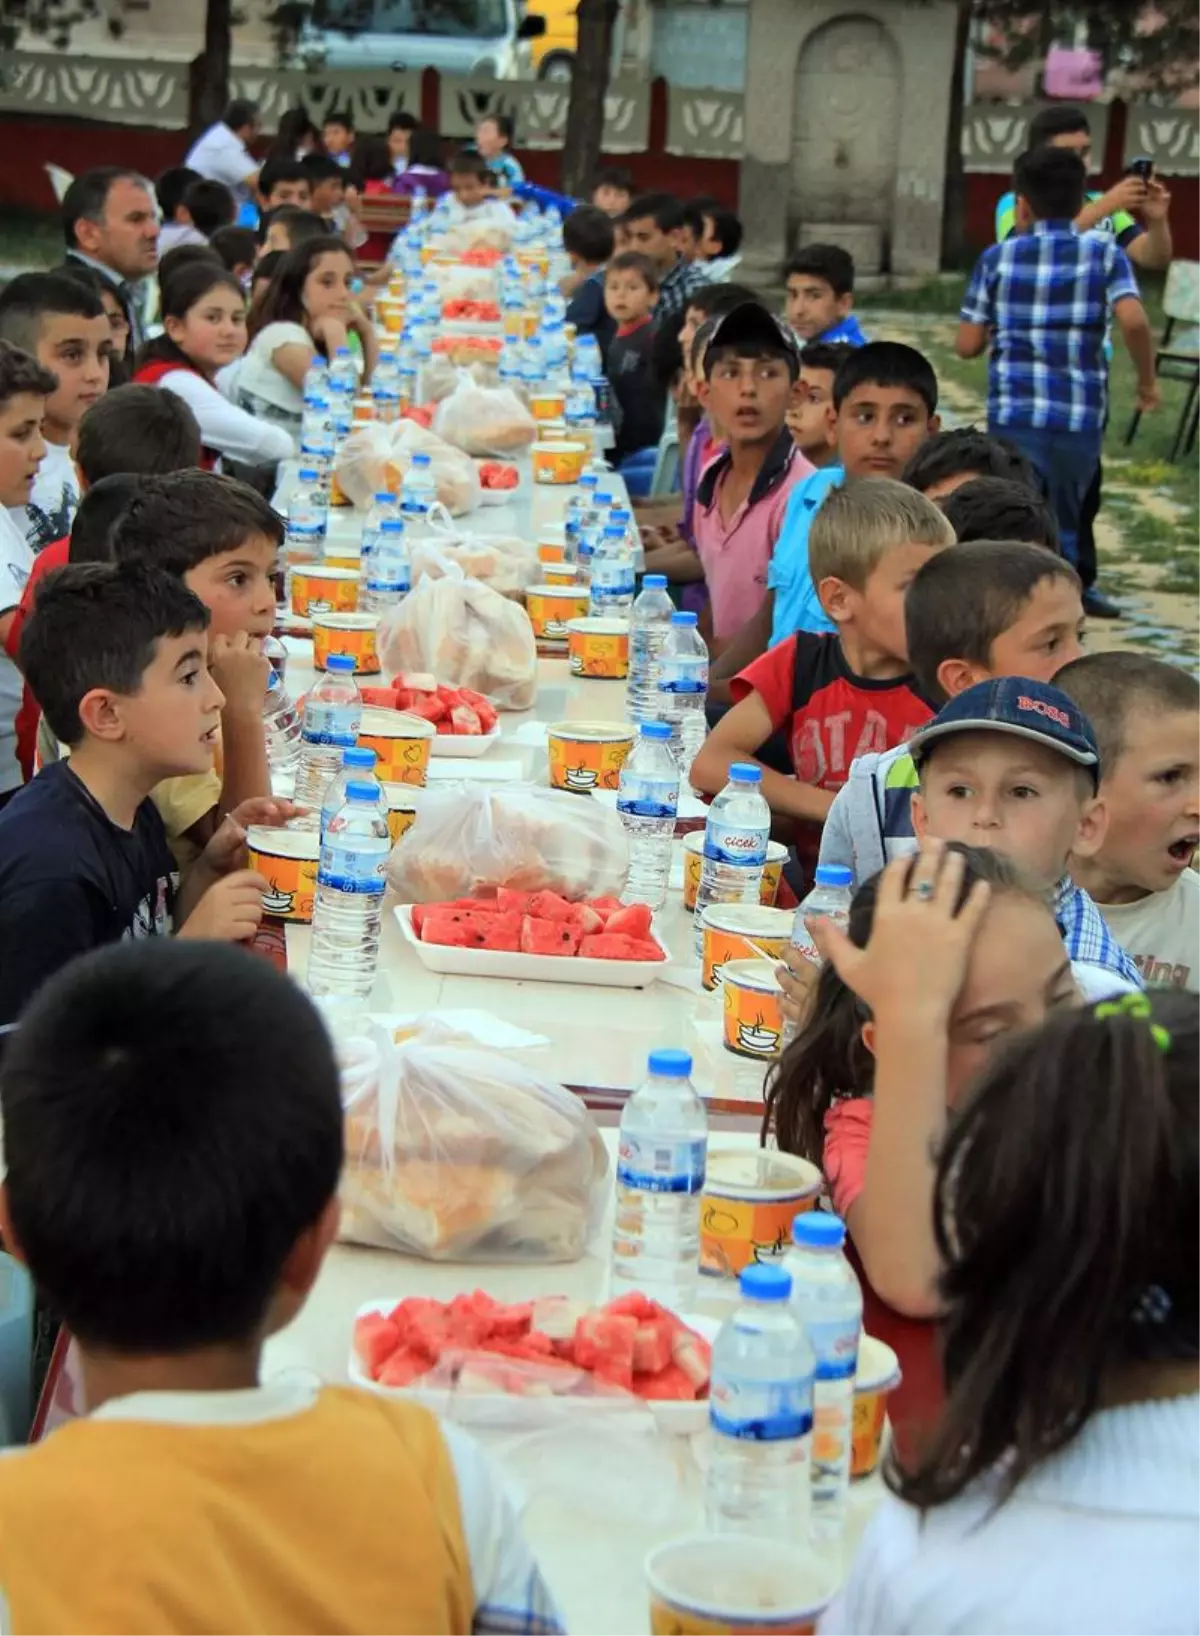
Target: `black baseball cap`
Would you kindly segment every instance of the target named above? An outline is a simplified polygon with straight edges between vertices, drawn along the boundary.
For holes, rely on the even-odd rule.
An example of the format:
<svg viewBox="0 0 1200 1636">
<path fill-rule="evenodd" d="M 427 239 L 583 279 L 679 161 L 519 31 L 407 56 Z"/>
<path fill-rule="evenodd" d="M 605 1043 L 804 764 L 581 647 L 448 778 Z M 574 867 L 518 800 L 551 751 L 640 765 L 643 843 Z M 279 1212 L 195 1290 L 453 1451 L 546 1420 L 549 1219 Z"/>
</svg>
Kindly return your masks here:
<svg viewBox="0 0 1200 1636">
<path fill-rule="evenodd" d="M 974 731 L 997 731 L 1040 743 L 1091 771 L 1094 781 L 1099 782 L 1099 750 L 1091 723 L 1068 695 L 1047 684 L 1020 677 L 1006 677 L 976 684 L 951 699 L 932 720 L 912 735 L 907 746 L 915 764 L 919 769 L 932 744 L 952 734 Z"/>
<path fill-rule="evenodd" d="M 759 349 L 784 358 L 794 379 L 798 377 L 800 366 L 800 350 L 792 330 L 767 308 L 757 301 L 746 301 L 735 307 L 717 320 L 704 355 L 703 370 L 706 379 L 709 375 L 716 350 L 743 347 Z"/>
</svg>

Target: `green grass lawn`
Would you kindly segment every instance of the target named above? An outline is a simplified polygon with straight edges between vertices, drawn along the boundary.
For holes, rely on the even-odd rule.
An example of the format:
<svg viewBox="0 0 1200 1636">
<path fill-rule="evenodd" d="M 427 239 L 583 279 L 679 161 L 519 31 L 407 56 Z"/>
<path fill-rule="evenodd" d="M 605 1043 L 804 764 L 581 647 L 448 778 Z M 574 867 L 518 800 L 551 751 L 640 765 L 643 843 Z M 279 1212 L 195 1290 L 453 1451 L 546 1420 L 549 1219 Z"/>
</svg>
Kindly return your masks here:
<svg viewBox="0 0 1200 1636">
<path fill-rule="evenodd" d="M 33 270 L 52 266 L 62 259 L 64 246 L 61 223 L 57 215 L 40 215 L 7 208 L 0 216 L 0 266 Z"/>
</svg>

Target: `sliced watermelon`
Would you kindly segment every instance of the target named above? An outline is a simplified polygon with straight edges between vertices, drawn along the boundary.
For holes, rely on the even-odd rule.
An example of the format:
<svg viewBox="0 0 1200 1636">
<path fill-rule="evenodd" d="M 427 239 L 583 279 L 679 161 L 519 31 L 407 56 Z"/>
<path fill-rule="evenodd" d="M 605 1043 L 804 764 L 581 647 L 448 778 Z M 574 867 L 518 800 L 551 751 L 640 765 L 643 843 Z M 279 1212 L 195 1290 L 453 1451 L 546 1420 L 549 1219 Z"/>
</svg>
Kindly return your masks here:
<svg viewBox="0 0 1200 1636">
<path fill-rule="evenodd" d="M 489 950 L 505 952 L 520 952 L 523 917 L 520 913 L 514 911 L 490 916 L 481 947 Z"/>
<path fill-rule="evenodd" d="M 603 916 L 585 902 L 571 904 L 571 922 L 578 927 L 583 935 L 588 935 L 599 932 L 604 928 Z"/>
<path fill-rule="evenodd" d="M 396 1389 L 404 1388 L 427 1373 L 430 1367 L 430 1359 L 417 1350 L 400 1347 L 388 1358 L 375 1378 L 379 1384 Z"/>
<path fill-rule="evenodd" d="M 544 890 L 536 893 L 530 899 L 528 911 L 531 915 L 545 920 L 567 922 L 573 922 L 575 905 L 553 891 Z"/>
<path fill-rule="evenodd" d="M 663 951 L 655 944 L 604 931 L 606 932 L 583 937 L 578 950 L 580 957 L 634 961 L 665 958 Z"/>
<path fill-rule="evenodd" d="M 577 1324 L 574 1342 L 574 1358 L 577 1365 L 591 1370 L 598 1378 L 628 1390 L 632 1388 L 634 1349 L 638 1320 L 631 1316 L 611 1314 L 601 1308 L 585 1315 Z"/>
<path fill-rule="evenodd" d="M 575 955 L 579 949 L 581 933 L 577 927 L 568 923 L 528 915 L 523 918 L 520 939 L 521 952 L 531 954 L 569 956 Z"/>
<path fill-rule="evenodd" d="M 383 1365 L 400 1346 L 400 1331 L 390 1318 L 383 1314 L 364 1314 L 354 1325 L 354 1345 L 355 1353 L 364 1370 L 371 1379 L 376 1380 Z"/>
<path fill-rule="evenodd" d="M 450 717 L 454 734 L 461 736 L 480 736 L 482 732 L 480 718 L 475 710 L 465 703 L 460 703 L 451 707 Z"/>
<path fill-rule="evenodd" d="M 650 1374 L 635 1374 L 632 1381 L 632 1390 L 639 1397 L 649 1400 L 693 1401 L 698 1395 L 697 1386 L 678 1365 L 668 1363 L 661 1371 Z"/>
<path fill-rule="evenodd" d="M 432 694 L 437 691 L 437 684 L 436 679 L 432 673 L 409 672 L 400 672 L 394 679 L 394 685 L 406 688 L 416 692 Z"/>
<path fill-rule="evenodd" d="M 397 687 L 394 689 L 395 709 L 403 711 L 411 711 L 411 707 L 415 694 L 408 688 Z"/>
<path fill-rule="evenodd" d="M 449 719 L 449 710 L 443 701 L 435 695 L 415 694 L 408 712 L 436 724 L 441 721 Z"/>
<path fill-rule="evenodd" d="M 672 1342 L 672 1361 L 692 1382 L 698 1396 L 707 1388 L 711 1374 L 711 1346 L 703 1337 L 682 1325 L 675 1330 Z"/>
<path fill-rule="evenodd" d="M 625 907 L 618 898 L 610 896 L 603 896 L 586 900 L 588 904 L 606 920 L 608 916 L 621 910 Z"/>
<path fill-rule="evenodd" d="M 640 1290 L 630 1290 L 609 1302 L 604 1310 L 616 1315 L 632 1315 L 642 1323 L 662 1317 L 673 1318 L 667 1310 Z"/>
<path fill-rule="evenodd" d="M 411 922 L 414 933 L 420 940 L 424 921 L 428 913 L 429 906 L 418 904 L 411 906 Z"/>
<path fill-rule="evenodd" d="M 481 947 L 496 917 L 488 915 L 471 915 L 464 912 L 433 909 L 425 915 L 420 937 L 423 942 L 440 945 L 471 948 Z"/>
<path fill-rule="evenodd" d="M 633 1365 L 635 1374 L 657 1374 L 672 1363 L 673 1326 L 665 1318 L 638 1322 L 634 1342 Z"/>
<path fill-rule="evenodd" d="M 396 690 L 391 687 L 373 686 L 361 686 L 360 693 L 364 705 L 388 709 L 398 709 Z"/>
<path fill-rule="evenodd" d="M 496 903 L 498 908 L 501 912 L 516 911 L 522 914 L 530 912 L 531 900 L 534 894 L 524 891 L 515 890 L 505 887 L 500 887 L 497 891 Z"/>
<path fill-rule="evenodd" d="M 649 907 L 642 903 L 635 903 L 623 907 L 606 918 L 604 932 L 615 935 L 622 935 L 639 940 L 649 939 L 651 933 L 652 913 Z"/>
</svg>

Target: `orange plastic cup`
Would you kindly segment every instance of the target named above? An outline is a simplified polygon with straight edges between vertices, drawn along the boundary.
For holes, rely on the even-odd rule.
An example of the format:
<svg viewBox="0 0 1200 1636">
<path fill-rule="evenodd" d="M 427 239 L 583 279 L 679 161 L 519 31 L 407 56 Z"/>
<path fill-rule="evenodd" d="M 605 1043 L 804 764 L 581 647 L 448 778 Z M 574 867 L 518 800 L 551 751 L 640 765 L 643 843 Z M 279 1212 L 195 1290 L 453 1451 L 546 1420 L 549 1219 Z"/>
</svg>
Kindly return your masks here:
<svg viewBox="0 0 1200 1636">
<path fill-rule="evenodd" d="M 379 674 L 381 666 L 376 647 L 378 617 L 360 613 L 317 613 L 312 618 L 314 666 L 324 670 L 332 653 L 349 653 L 355 660 L 355 674 Z"/>
<path fill-rule="evenodd" d="M 562 422 L 565 412 L 565 394 L 561 391 L 549 390 L 532 394 L 529 400 L 529 407 L 534 419 L 539 422 Z"/>
<path fill-rule="evenodd" d="M 291 607 L 298 616 L 308 616 L 329 612 L 354 612 L 357 608 L 360 578 L 357 570 L 341 567 L 334 567 L 322 563 L 293 568 L 291 574 Z"/>
<path fill-rule="evenodd" d="M 394 846 L 417 820 L 417 798 L 414 794 L 414 785 L 404 782 L 382 784 L 384 794 L 388 809 L 387 821 L 390 840 Z"/>
<path fill-rule="evenodd" d="M 569 668 L 573 674 L 593 679 L 626 679 L 629 667 L 629 626 L 620 620 L 597 618 L 578 618 L 567 622 Z"/>
<path fill-rule="evenodd" d="M 784 1254 L 791 1243 L 792 1224 L 796 1216 L 816 1207 L 824 1182 L 819 1168 L 804 1159 L 773 1150 L 710 1149 L 701 1204 L 700 1271 L 713 1276 L 736 1277 L 748 1264 Z"/>
<path fill-rule="evenodd" d="M 851 1475 L 854 1480 L 870 1476 L 878 1467 L 887 1415 L 886 1407 L 887 1397 L 901 1381 L 899 1361 L 894 1351 L 883 1342 L 864 1334 L 860 1340 L 854 1391 L 852 1436 Z"/>
<path fill-rule="evenodd" d="M 587 590 L 575 585 L 554 585 L 547 583 L 531 587 L 525 592 L 525 603 L 536 642 L 566 649 L 569 622 L 586 616 L 589 598 Z"/>
<path fill-rule="evenodd" d="M 599 722 L 561 722 L 548 727 L 549 778 L 552 787 L 584 794 L 598 788 L 617 790 L 621 768 L 633 745 L 636 730 L 626 724 Z"/>
<path fill-rule="evenodd" d="M 645 1563 L 650 1605 L 650 1629 L 654 1636 L 809 1636 L 836 1591 L 836 1568 L 801 1545 L 740 1534 L 689 1536 L 652 1550 Z"/>
<path fill-rule="evenodd" d="M 300 923 L 312 922 L 319 857 L 319 835 L 317 831 L 251 825 L 247 832 L 249 867 L 259 873 L 268 883 L 268 891 L 263 900 L 263 913 L 283 920 Z"/>
<path fill-rule="evenodd" d="M 565 541 L 561 538 L 540 538 L 537 547 L 537 554 L 539 562 L 545 565 L 562 563 L 565 559 L 566 550 Z"/>
<path fill-rule="evenodd" d="M 532 462 L 534 483 L 546 485 L 565 485 L 578 483 L 587 458 L 587 448 L 583 443 L 575 441 L 555 440 L 543 442 L 535 442 L 532 447 Z"/>
<path fill-rule="evenodd" d="M 377 756 L 376 775 L 384 784 L 402 784 L 421 787 L 425 785 L 432 743 L 436 730 L 433 724 L 409 713 L 368 706 L 363 711 L 357 738 L 358 745 L 374 750 Z"/>
<path fill-rule="evenodd" d="M 773 962 L 759 958 L 726 962 L 722 974 L 723 1014 L 723 1042 L 726 1049 L 737 1055 L 768 1062 L 777 1059 L 782 1049 L 783 1023 L 780 986 Z"/>
<path fill-rule="evenodd" d="M 702 986 L 711 991 L 720 983 L 725 966 L 730 962 L 756 959 L 779 960 L 790 939 L 793 917 L 788 911 L 752 905 L 723 905 L 715 904 L 703 912 L 703 952 L 701 976 Z"/>
<path fill-rule="evenodd" d="M 683 894 L 684 908 L 690 912 L 694 911 L 701 877 L 704 836 L 702 830 L 688 834 L 684 839 L 684 877 Z M 779 842 L 768 842 L 768 851 L 760 888 L 760 903 L 769 907 L 775 904 L 788 849 Z"/>
</svg>

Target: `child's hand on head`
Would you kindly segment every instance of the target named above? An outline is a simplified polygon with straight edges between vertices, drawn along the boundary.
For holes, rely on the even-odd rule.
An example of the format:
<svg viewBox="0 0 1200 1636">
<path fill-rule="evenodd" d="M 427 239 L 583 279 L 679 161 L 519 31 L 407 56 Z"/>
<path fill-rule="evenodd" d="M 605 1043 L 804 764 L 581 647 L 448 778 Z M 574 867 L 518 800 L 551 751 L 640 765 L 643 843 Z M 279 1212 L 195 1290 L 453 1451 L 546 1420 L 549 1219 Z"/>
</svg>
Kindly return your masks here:
<svg viewBox="0 0 1200 1636">
<path fill-rule="evenodd" d="M 842 929 L 827 920 L 815 919 L 809 925 L 822 957 L 832 963 L 841 979 L 866 1004 L 874 1018 L 942 1025 L 948 1018 L 966 973 L 968 957 L 988 903 L 989 886 L 977 880 L 962 907 L 955 912 L 963 881 L 964 859 L 960 853 L 948 851 L 942 841 L 926 840 L 915 860 L 906 856 L 892 861 L 882 873 L 870 937 L 864 949 L 856 946 Z"/>
<path fill-rule="evenodd" d="M 225 698 L 225 710 L 234 712 L 261 713 L 265 699 L 271 664 L 261 650 L 261 641 L 242 631 L 229 636 L 217 635 L 210 638 L 209 669 Z"/>
<path fill-rule="evenodd" d="M 210 886 L 178 933 L 183 937 L 236 942 L 247 941 L 255 935 L 263 916 L 263 897 L 269 886 L 260 874 L 248 869 L 238 869 L 224 875 Z"/>
</svg>

